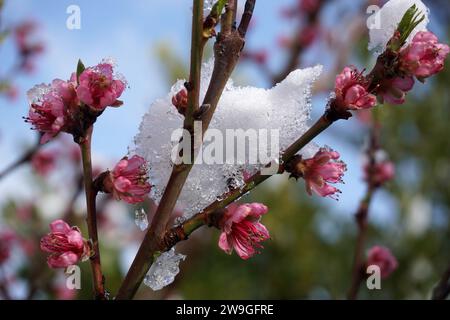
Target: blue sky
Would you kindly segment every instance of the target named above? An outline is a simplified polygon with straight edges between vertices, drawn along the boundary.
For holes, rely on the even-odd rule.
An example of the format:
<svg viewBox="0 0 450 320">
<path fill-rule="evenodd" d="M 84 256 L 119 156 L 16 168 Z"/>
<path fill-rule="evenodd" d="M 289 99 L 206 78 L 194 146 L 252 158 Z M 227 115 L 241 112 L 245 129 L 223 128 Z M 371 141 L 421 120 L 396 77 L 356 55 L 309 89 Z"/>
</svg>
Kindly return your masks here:
<svg viewBox="0 0 450 320">
<path fill-rule="evenodd" d="M 28 125 L 22 122 L 21 117 L 26 115 L 28 108 L 24 91 L 39 83 L 48 82 L 55 78 L 67 79 L 75 69 L 77 60 L 81 58 L 87 66 L 95 64 L 105 57 L 113 57 L 118 64 L 118 71 L 126 77 L 130 86 L 122 97 L 125 102 L 123 108 L 109 109 L 101 116 L 96 126 L 93 146 L 96 153 L 108 158 L 118 159 L 126 153 L 143 115 L 155 98 L 165 95 L 169 89 L 164 77 L 154 49 L 156 45 L 162 42 L 170 44 L 174 51 L 187 61 L 189 56 L 191 0 L 135 0 L 131 1 L 109 0 L 80 0 L 76 1 L 58 0 L 11 0 L 7 2 L 2 21 L 4 25 L 14 24 L 28 17 L 32 17 L 41 24 L 43 38 L 46 44 L 46 52 L 38 61 L 36 71 L 33 75 L 20 77 L 17 82 L 21 90 L 20 98 L 14 103 L 0 98 L 0 108 L 2 115 L 0 122 L 0 147 L 1 167 L 14 160 L 20 151 L 19 146 L 32 143 L 34 136 Z M 275 46 L 277 37 L 284 32 L 291 34 L 292 24 L 280 21 L 280 8 L 292 4 L 293 0 L 267 1 L 262 0 L 257 3 L 254 19 L 255 28 L 251 29 L 246 46 L 256 48 L 270 48 Z M 338 205 L 345 217 L 350 218 L 356 204 L 354 199 L 359 199 L 364 191 L 364 186 L 361 182 L 361 158 L 348 146 L 337 141 L 333 135 L 323 135 L 315 141 L 320 144 L 327 144 L 339 150 L 348 164 L 349 171 L 345 179 L 347 184 L 342 186 L 343 196 Z M 81 30 L 70 30 L 66 28 L 67 6 L 77 4 L 81 10 Z M 256 86 L 268 86 L 267 82 L 260 77 L 258 71 L 245 65 L 240 72 Z M 14 53 L 12 44 L 8 40 L 0 51 L 0 57 L 3 67 L 13 62 Z M 382 220 L 392 215 L 392 205 L 379 205 L 376 209 L 378 217 Z M 308 56 L 306 64 L 322 62 L 326 65 L 327 60 L 319 61 L 320 53 L 316 51 Z M 324 97 L 318 97 L 314 102 L 316 116 L 321 112 L 324 105 Z M 283 53 L 277 53 L 271 57 L 271 66 L 279 66 Z M 328 11 L 325 17 L 337 16 L 339 12 Z M 333 200 L 325 201 L 335 205 Z M 346 126 L 342 122 L 339 126 Z"/>
</svg>

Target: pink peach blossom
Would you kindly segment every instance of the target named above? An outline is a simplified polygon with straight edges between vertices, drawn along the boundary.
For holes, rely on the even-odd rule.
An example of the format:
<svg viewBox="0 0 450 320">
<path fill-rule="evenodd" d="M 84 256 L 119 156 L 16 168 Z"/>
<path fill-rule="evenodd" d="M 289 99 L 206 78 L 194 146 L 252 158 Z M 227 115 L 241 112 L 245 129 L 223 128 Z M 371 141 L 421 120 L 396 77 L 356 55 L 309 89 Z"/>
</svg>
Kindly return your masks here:
<svg viewBox="0 0 450 320">
<path fill-rule="evenodd" d="M 74 72 L 71 76 L 70 80 L 66 81 L 60 79 L 56 79 L 52 81 L 52 87 L 55 91 L 61 98 L 65 105 L 67 109 L 71 109 L 77 107 L 79 104 L 79 102 L 76 91 L 77 84 L 76 75 Z"/>
<path fill-rule="evenodd" d="M 412 89 L 414 85 L 414 81 L 413 77 L 409 76 L 403 77 L 398 77 L 391 79 L 387 79 L 383 80 L 378 90 L 383 102 L 386 102 L 391 104 L 400 105 L 404 103 L 406 99 L 406 93 Z"/>
<path fill-rule="evenodd" d="M 79 103 L 75 89 L 76 85 L 76 81 L 73 74 L 71 80 L 67 81 L 56 79 L 49 85 L 38 85 L 27 92 L 30 100 L 30 108 L 28 116 L 24 121 L 31 123 L 34 129 L 42 133 L 41 143 L 46 143 L 60 132 L 64 131 L 68 131 L 72 123 L 72 116 L 77 110 Z"/>
<path fill-rule="evenodd" d="M 391 251 L 387 248 L 379 246 L 374 246 L 369 250 L 367 260 L 367 266 L 373 265 L 377 265 L 380 269 L 382 278 L 386 278 L 393 272 L 397 269 L 398 265 L 396 258 L 392 255 Z"/>
<path fill-rule="evenodd" d="M 368 92 L 368 84 L 360 72 L 359 72 L 353 67 L 345 67 L 341 73 L 336 77 L 335 86 L 335 91 L 336 97 L 335 102 L 338 108 L 345 110 L 356 110 L 372 108 L 377 104 L 376 96 Z"/>
<path fill-rule="evenodd" d="M 265 205 L 258 203 L 251 203 L 242 205 L 232 204 L 227 207 L 227 211 L 224 215 L 221 227 L 222 232 L 220 236 L 218 246 L 224 251 L 230 255 L 234 249 L 239 256 L 241 258 L 245 260 L 251 258 L 254 254 L 258 253 L 257 249 L 262 248 L 261 242 L 270 238 L 269 233 L 267 229 L 260 221 L 261 216 L 267 213 L 268 209 Z"/>
<path fill-rule="evenodd" d="M 109 106 L 119 106 L 123 103 L 117 99 L 120 97 L 124 90 L 126 85 L 124 81 L 116 78 L 113 73 L 113 67 L 111 63 L 105 63 L 101 63 L 94 67 L 88 68 L 83 71 L 79 77 L 79 85 L 77 88 L 77 95 L 80 101 L 98 111 L 102 111 Z"/>
<path fill-rule="evenodd" d="M 443 70 L 445 60 L 450 51 L 450 49 L 448 45 L 440 43 L 437 37 L 432 32 L 424 31 L 416 34 L 413 39 L 410 45 L 401 51 L 400 56 L 400 68 L 408 74 L 416 76 L 418 79 L 422 80 L 435 74 Z"/>
<path fill-rule="evenodd" d="M 132 204 L 144 201 L 150 191 L 151 187 L 147 180 L 148 178 L 146 164 L 145 160 L 139 156 L 135 155 L 129 159 L 126 157 L 121 160 L 109 174 L 105 181 L 105 186 L 107 191 L 113 194 L 113 195 L 117 200 L 121 199 L 131 204 Z"/>
<path fill-rule="evenodd" d="M 48 265 L 52 268 L 65 268 L 71 265 L 73 265 L 86 258 L 89 257 L 89 246 L 86 240 L 82 236 L 80 230 L 76 227 L 71 227 L 65 222 L 61 220 L 56 220 L 50 224 L 51 232 L 42 238 L 40 244 L 41 250 L 50 253 L 47 259 Z"/>
<path fill-rule="evenodd" d="M 330 185 L 329 183 L 337 183 L 342 182 L 342 178 L 346 169 L 346 164 L 342 161 L 338 160 L 340 156 L 338 152 L 334 151 L 326 147 L 320 149 L 311 159 L 301 160 L 297 166 L 301 177 L 303 177 L 306 183 L 306 190 L 311 196 L 313 191 L 317 194 L 323 197 L 327 197 L 336 198 L 336 194 L 341 192 L 335 187 Z"/>
<path fill-rule="evenodd" d="M 62 131 L 66 123 L 66 108 L 61 97 L 53 90 L 43 95 L 41 101 L 37 102 L 32 102 L 31 105 L 28 116 L 24 121 L 31 123 L 34 129 L 42 133 L 41 143 L 46 143 L 60 132 Z"/>
</svg>

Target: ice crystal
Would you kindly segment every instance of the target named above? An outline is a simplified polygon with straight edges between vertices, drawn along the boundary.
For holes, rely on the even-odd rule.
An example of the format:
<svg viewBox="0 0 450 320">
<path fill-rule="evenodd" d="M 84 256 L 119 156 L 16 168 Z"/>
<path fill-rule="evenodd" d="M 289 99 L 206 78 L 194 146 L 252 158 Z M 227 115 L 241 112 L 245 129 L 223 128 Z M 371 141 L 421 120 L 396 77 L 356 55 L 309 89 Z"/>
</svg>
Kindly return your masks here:
<svg viewBox="0 0 450 320">
<path fill-rule="evenodd" d="M 241 130 L 246 133 L 250 128 L 259 134 L 258 145 L 246 143 L 244 161 L 239 163 L 235 155 L 227 156 L 226 150 L 215 150 L 215 152 L 223 151 L 223 163 L 206 163 L 206 157 L 198 157 L 178 200 L 177 207 L 184 212 L 184 218 L 188 218 L 199 211 L 231 189 L 238 189 L 244 186 L 243 172 L 253 174 L 267 163 L 256 163 L 247 161 L 261 150 L 266 150 L 265 154 L 275 155 L 277 150 L 284 150 L 307 130 L 311 107 L 311 86 L 322 71 L 321 65 L 316 67 L 292 71 L 286 79 L 271 89 L 235 86 L 231 79 L 227 84 L 205 137 L 202 151 L 206 156 L 211 143 L 218 136 L 211 133 L 219 131 L 225 141 L 224 145 L 228 144 L 227 130 Z M 172 133 L 183 126 L 183 118 L 172 104 L 171 99 L 183 86 L 184 80 L 179 80 L 172 88 L 167 96 L 154 102 L 141 122 L 140 130 L 135 139 L 135 147 L 133 151 L 147 160 L 149 164 L 149 176 L 152 187 L 151 197 L 159 203 L 172 169 L 171 153 L 173 148 L 177 143 L 177 139 L 171 142 Z M 204 97 L 213 70 L 213 61 L 203 64 L 200 95 Z M 278 131 L 279 138 L 270 134 L 272 129 Z"/>
<path fill-rule="evenodd" d="M 139 209 L 136 209 L 135 212 L 135 222 L 136 226 L 138 226 L 141 231 L 143 231 L 147 229 L 149 223 L 148 222 L 147 214 L 143 208 Z"/>
<path fill-rule="evenodd" d="M 179 262 L 185 260 L 186 256 L 175 252 L 174 247 L 168 251 L 161 254 L 152 265 L 144 279 L 144 283 L 148 286 L 155 291 L 160 290 L 173 282 L 176 276 L 179 272 Z"/>
<path fill-rule="evenodd" d="M 43 84 L 35 85 L 34 87 L 27 91 L 27 97 L 29 104 L 38 104 L 43 101 L 42 100 L 44 95 L 52 91 L 51 85 L 42 83 Z"/>
</svg>

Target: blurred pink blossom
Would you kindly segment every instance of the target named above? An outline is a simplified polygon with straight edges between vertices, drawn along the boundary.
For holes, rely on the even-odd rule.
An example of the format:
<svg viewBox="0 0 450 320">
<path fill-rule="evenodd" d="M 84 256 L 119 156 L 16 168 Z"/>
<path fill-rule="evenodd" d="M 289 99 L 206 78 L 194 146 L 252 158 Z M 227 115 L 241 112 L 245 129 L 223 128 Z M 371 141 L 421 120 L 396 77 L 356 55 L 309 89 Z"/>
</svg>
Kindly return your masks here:
<svg viewBox="0 0 450 320">
<path fill-rule="evenodd" d="M 379 246 L 374 246 L 369 250 L 367 260 L 367 266 L 373 265 L 377 265 L 380 269 L 382 278 L 386 278 L 393 272 L 397 269 L 398 265 L 396 258 L 392 255 L 391 251 L 387 248 Z"/>
<path fill-rule="evenodd" d="M 34 155 L 31 160 L 31 165 L 37 174 L 44 176 L 48 175 L 55 167 L 56 165 L 56 161 L 58 153 L 56 150 L 42 150 L 34 154 Z"/>
</svg>

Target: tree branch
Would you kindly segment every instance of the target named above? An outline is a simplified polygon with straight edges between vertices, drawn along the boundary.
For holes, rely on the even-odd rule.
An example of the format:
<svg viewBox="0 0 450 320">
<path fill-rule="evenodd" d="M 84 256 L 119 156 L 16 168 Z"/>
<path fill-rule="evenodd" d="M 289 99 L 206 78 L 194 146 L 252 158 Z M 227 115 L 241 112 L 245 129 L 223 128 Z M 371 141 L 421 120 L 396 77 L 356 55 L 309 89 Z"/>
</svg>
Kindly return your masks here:
<svg viewBox="0 0 450 320">
<path fill-rule="evenodd" d="M 84 183 L 86 196 L 87 212 L 86 220 L 88 229 L 89 238 L 92 242 L 92 249 L 94 252 L 90 258 L 93 280 L 95 298 L 99 300 L 106 300 L 106 295 L 104 285 L 104 277 L 101 270 L 101 264 L 97 227 L 96 204 L 96 198 L 98 191 L 94 189 L 92 174 L 91 145 L 93 126 L 88 129 L 83 141 L 80 143 L 80 147 L 82 155 L 82 159 L 84 178 Z"/>
<path fill-rule="evenodd" d="M 193 11 L 192 28 L 191 47 L 190 68 L 188 92 L 188 104 L 184 124 L 184 128 L 193 133 L 194 115 L 199 108 L 200 87 L 201 67 L 204 46 L 206 42 L 203 33 L 203 1 L 193 1 Z"/>
</svg>

